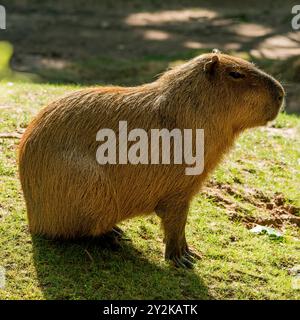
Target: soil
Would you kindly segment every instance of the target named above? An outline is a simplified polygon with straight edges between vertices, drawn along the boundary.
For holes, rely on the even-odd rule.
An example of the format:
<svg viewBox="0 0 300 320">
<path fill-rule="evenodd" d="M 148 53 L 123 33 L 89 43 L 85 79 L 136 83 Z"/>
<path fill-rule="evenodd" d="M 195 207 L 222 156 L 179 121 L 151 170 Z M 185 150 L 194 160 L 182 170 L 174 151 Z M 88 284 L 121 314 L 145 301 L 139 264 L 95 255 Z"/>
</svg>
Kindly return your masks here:
<svg viewBox="0 0 300 320">
<path fill-rule="evenodd" d="M 203 191 L 204 196 L 209 199 L 210 199 L 219 206 L 226 209 L 226 212 L 231 220 L 243 222 L 247 228 L 251 228 L 258 224 L 261 225 L 274 227 L 278 229 L 284 229 L 289 224 L 300 227 L 300 208 L 289 203 L 289 199 L 287 199 L 280 193 L 268 194 L 268 195 L 259 190 L 249 188 L 245 187 L 243 193 L 236 188 L 228 184 L 219 184 L 211 180 Z M 255 207 L 255 214 L 251 213 L 243 206 L 239 204 L 241 203 L 250 204 Z M 238 199 L 242 202 L 239 202 L 233 199 Z"/>
</svg>

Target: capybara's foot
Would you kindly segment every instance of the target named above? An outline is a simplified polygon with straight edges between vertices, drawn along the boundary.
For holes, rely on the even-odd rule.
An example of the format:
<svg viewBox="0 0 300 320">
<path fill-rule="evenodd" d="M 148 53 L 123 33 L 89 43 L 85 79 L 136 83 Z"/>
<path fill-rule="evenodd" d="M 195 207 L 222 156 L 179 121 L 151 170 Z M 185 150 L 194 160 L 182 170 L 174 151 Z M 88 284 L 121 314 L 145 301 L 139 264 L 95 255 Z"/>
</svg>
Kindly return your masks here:
<svg viewBox="0 0 300 320">
<path fill-rule="evenodd" d="M 119 241 L 120 240 L 124 237 L 124 231 L 120 228 L 117 226 L 116 226 L 108 233 L 112 233 L 112 236 L 116 237 Z"/>
<path fill-rule="evenodd" d="M 165 256 L 166 260 L 171 260 L 177 268 L 178 267 L 192 269 L 197 259 L 201 259 L 201 256 L 197 253 L 191 250 L 186 246 L 183 250 L 172 250 L 169 254 L 166 250 L 166 254 Z"/>
<path fill-rule="evenodd" d="M 186 250 L 190 256 L 196 261 L 197 260 L 199 260 L 203 257 L 194 249 L 192 249 L 189 247 L 188 246 Z"/>
<path fill-rule="evenodd" d="M 99 242 L 100 245 L 111 248 L 112 249 L 116 249 L 116 250 L 120 248 L 120 241 L 124 239 L 125 239 L 124 234 L 124 233 L 119 227 L 115 226 L 113 229 L 103 234 L 98 238 Z"/>
<path fill-rule="evenodd" d="M 124 241 L 128 241 L 130 240 L 129 238 L 125 236 L 125 234 L 123 230 L 116 226 L 113 229 L 106 234 L 107 235 L 113 238 L 117 241 L 121 241 L 120 240 Z"/>
</svg>

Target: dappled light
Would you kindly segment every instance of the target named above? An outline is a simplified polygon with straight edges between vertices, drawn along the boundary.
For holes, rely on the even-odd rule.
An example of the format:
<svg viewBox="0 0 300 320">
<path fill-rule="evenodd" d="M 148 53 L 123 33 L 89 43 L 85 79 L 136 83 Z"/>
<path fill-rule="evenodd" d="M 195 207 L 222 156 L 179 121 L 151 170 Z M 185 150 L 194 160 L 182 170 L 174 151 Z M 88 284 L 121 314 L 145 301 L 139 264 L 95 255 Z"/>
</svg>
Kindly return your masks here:
<svg viewBox="0 0 300 320">
<path fill-rule="evenodd" d="M 265 36 L 271 33 L 273 30 L 272 28 L 264 26 L 259 24 L 251 23 L 241 23 L 235 25 L 229 26 L 228 30 L 240 36 L 242 36 L 247 38 L 256 37 L 260 37 Z"/>
<path fill-rule="evenodd" d="M 148 30 L 144 31 L 144 38 L 150 40 L 156 40 L 161 41 L 166 40 L 172 37 L 173 36 L 168 33 L 163 31 L 157 30 Z"/>
<path fill-rule="evenodd" d="M 289 33 L 282 35 L 278 35 L 270 36 L 260 43 L 258 47 L 250 51 L 253 56 L 257 58 L 277 59 L 282 60 L 295 56 L 300 56 L 300 48 L 299 44 L 300 40 L 300 32 L 293 34 L 294 38 L 290 38 Z"/>
<path fill-rule="evenodd" d="M 188 23 L 193 20 L 209 19 L 217 17 L 217 12 L 210 10 L 199 8 L 193 8 L 189 10 L 185 9 L 179 10 L 171 10 L 156 12 L 150 12 L 134 13 L 129 15 L 125 20 L 126 24 L 133 26 L 146 26 L 155 24 L 156 25 L 160 25 L 172 23 Z"/>
<path fill-rule="evenodd" d="M 197 49 L 203 48 L 207 47 L 203 44 L 199 42 L 195 41 L 187 41 L 182 44 L 187 48 L 192 49 Z"/>
<path fill-rule="evenodd" d="M 119 6 L 117 1 L 111 7 L 99 2 L 88 14 L 89 18 L 87 22 L 83 13 L 74 9 L 71 15 L 66 16 L 63 11 L 66 5 L 62 4 L 56 8 L 56 13 L 47 12 L 46 3 L 42 15 L 16 5 L 11 12 L 7 30 L 1 33 L 0 37 L 15 48 L 8 57 L 4 48 L 1 56 L 5 59 L 6 71 L 1 74 L 1 79 L 14 79 L 25 77 L 28 81 L 62 83 L 134 85 L 152 81 L 174 61 L 185 61 L 201 53 L 210 52 L 214 47 L 224 52 L 246 57 L 279 78 L 287 69 L 277 62 L 300 56 L 299 42 L 300 38 L 300 31 L 291 31 L 289 3 L 281 4 L 285 9 L 255 0 L 252 6 L 248 3 L 236 5 L 226 4 L 218 5 L 217 1 L 207 2 L 188 2 L 184 5 L 174 0 L 166 4 L 146 1 L 140 6 L 136 4 Z M 294 94 L 287 96 L 287 111 L 291 110 L 290 105 L 296 106 L 297 102 L 291 100 Z M 297 81 L 294 87 L 299 86 Z"/>
</svg>

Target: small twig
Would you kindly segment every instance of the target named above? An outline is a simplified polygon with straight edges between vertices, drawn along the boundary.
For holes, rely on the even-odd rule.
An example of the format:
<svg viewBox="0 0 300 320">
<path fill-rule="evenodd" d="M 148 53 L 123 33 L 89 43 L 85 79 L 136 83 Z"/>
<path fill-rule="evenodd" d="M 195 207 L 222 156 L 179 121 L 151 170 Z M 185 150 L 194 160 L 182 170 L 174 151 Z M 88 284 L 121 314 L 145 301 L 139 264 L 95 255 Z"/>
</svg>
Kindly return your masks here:
<svg viewBox="0 0 300 320">
<path fill-rule="evenodd" d="M 92 262 L 94 262 L 94 260 L 90 253 L 89 253 L 87 249 L 84 250 L 91 261 Z"/>
</svg>

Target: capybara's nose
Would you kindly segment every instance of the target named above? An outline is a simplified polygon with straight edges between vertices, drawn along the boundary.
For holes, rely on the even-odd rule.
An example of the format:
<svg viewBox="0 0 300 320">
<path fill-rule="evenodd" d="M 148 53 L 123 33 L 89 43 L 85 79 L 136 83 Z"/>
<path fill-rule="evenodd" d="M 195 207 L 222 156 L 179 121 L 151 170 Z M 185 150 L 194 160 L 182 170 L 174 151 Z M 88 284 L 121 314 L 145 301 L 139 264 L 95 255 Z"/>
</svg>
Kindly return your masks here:
<svg viewBox="0 0 300 320">
<path fill-rule="evenodd" d="M 285 107 L 285 94 L 284 92 L 278 95 L 278 102 L 280 107 L 280 111 L 284 111 Z"/>
<path fill-rule="evenodd" d="M 282 88 L 281 84 L 277 91 L 277 101 L 280 107 L 282 108 L 284 104 L 285 94 L 283 87 Z"/>
<path fill-rule="evenodd" d="M 269 88 L 271 92 L 272 97 L 273 95 L 274 102 L 280 106 L 282 105 L 285 96 L 285 92 L 284 89 L 280 83 L 276 80 L 271 77 L 269 77 L 268 82 Z"/>
<path fill-rule="evenodd" d="M 279 93 L 277 97 L 277 99 L 279 106 L 282 106 L 284 98 L 284 95 L 281 93 Z"/>
</svg>

